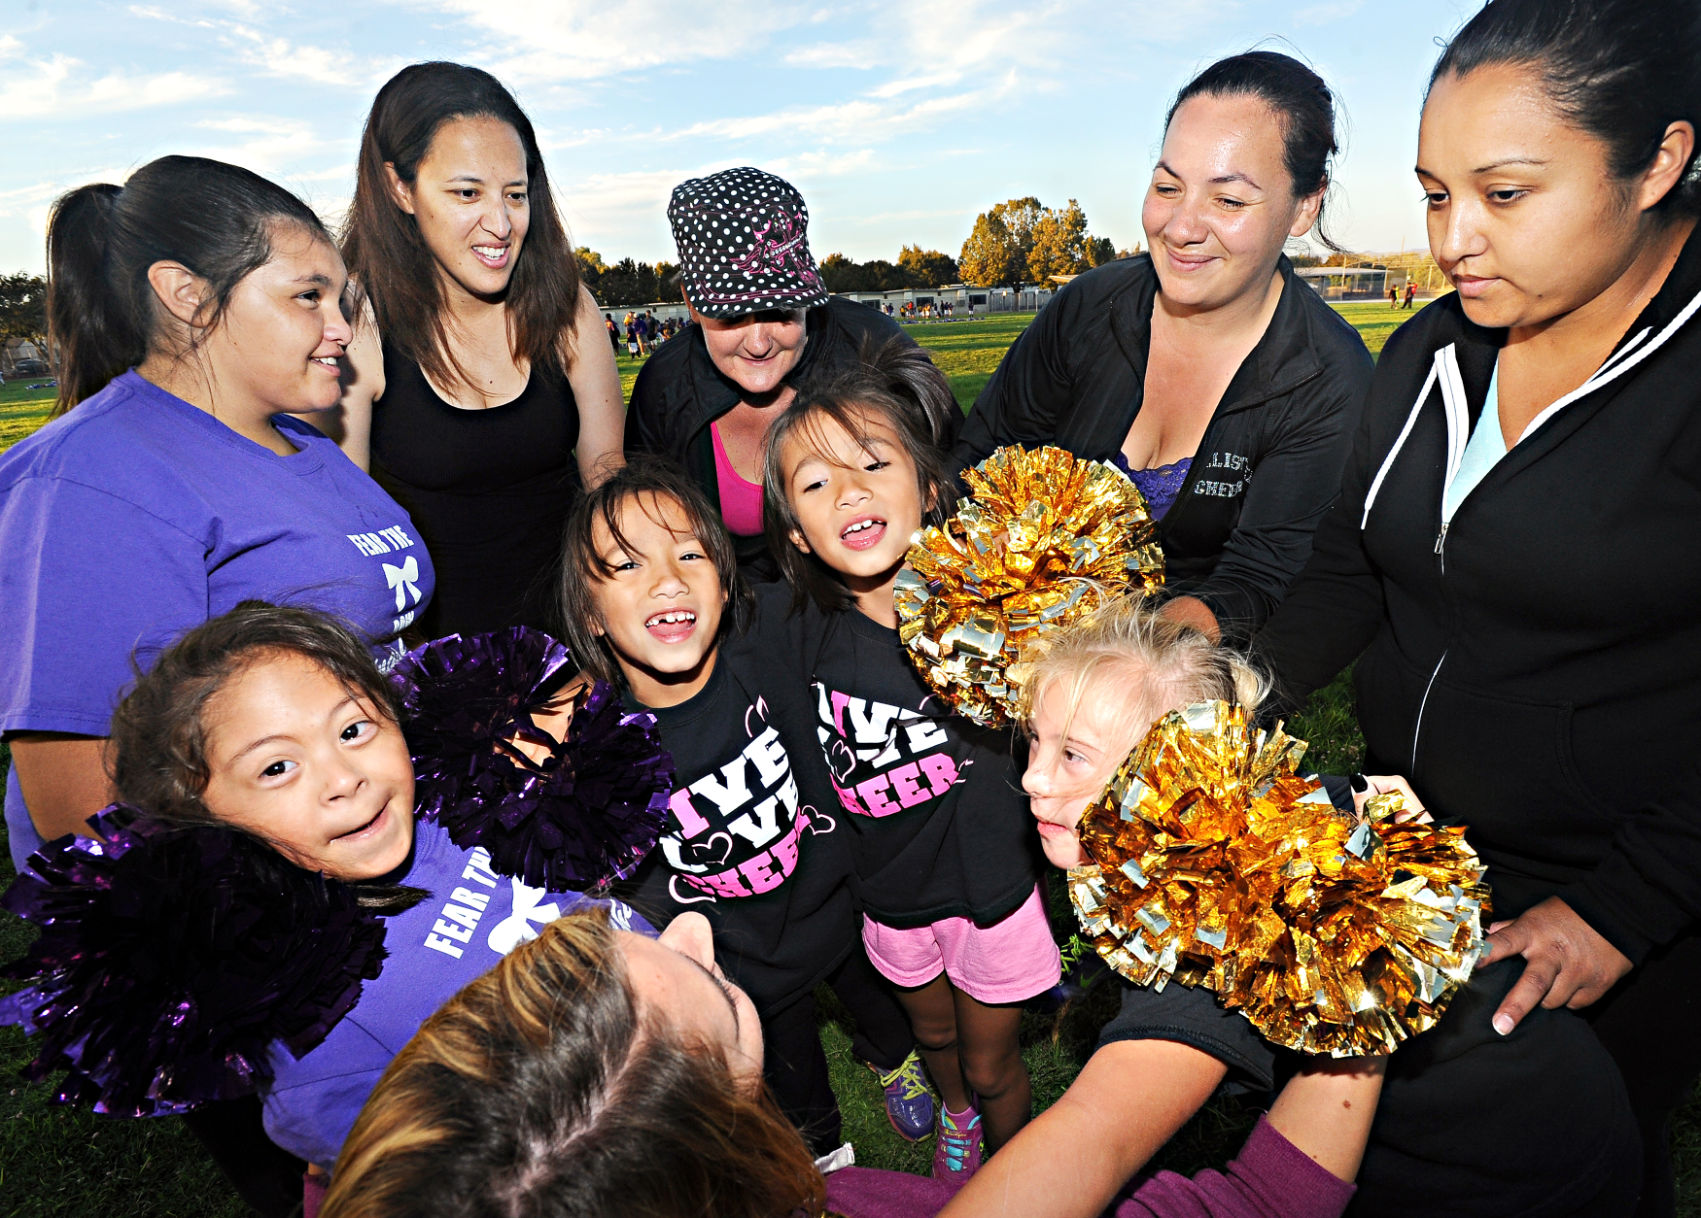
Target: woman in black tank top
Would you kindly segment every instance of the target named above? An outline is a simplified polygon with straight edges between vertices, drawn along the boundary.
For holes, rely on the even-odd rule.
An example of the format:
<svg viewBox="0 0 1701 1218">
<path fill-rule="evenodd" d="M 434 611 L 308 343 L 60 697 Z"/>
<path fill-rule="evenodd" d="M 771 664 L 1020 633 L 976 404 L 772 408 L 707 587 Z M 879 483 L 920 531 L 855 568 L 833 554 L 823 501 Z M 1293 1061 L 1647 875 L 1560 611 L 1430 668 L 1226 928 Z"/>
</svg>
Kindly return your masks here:
<svg viewBox="0 0 1701 1218">
<path fill-rule="evenodd" d="M 344 257 L 365 299 L 365 315 L 347 354 L 352 368 L 343 402 L 343 448 L 408 508 L 437 562 L 438 592 L 422 624 L 426 634 L 477 633 L 519 624 L 552 627 L 550 593 L 562 526 L 576 494 L 621 461 L 623 411 L 618 376 L 595 301 L 579 281 L 576 260 L 553 202 L 532 125 L 500 82 L 479 69 L 445 62 L 406 67 L 379 90 L 363 135 L 355 196 L 344 238 Z"/>
</svg>

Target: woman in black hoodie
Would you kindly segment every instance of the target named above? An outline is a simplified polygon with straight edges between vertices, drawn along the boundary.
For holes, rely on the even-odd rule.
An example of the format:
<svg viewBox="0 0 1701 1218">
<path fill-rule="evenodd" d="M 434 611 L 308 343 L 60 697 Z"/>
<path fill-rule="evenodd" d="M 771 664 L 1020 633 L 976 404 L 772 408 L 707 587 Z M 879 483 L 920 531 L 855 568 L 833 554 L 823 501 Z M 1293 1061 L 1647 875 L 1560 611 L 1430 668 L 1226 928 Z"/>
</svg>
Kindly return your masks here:
<svg viewBox="0 0 1701 1218">
<path fill-rule="evenodd" d="M 1701 1073 L 1701 777 L 1694 766 L 1701 704 L 1701 238 L 1693 236 L 1701 199 L 1695 171 L 1696 126 L 1701 120 L 1701 10 L 1690 0 L 1494 0 L 1461 31 L 1437 64 L 1423 115 L 1416 172 L 1428 199 L 1430 248 L 1459 291 L 1430 307 L 1391 338 L 1378 367 L 1339 503 L 1317 532 L 1312 560 L 1258 640 L 1293 699 L 1319 686 L 1355 657 L 1359 715 L 1373 767 L 1405 773 L 1438 821 L 1462 824 L 1489 866 L 1498 930 L 1474 988 L 1497 991 L 1476 1026 L 1449 1019 L 1435 1032 L 1475 1046 L 1445 1069 L 1399 1080 L 1391 1070 L 1378 1140 L 1386 1143 L 1509 1085 L 1495 1064 L 1515 1061 L 1522 1022 L 1540 1007 L 1578 1010 L 1613 1057 L 1635 1111 L 1646 1157 L 1640 1214 L 1673 1212 L 1665 1120 Z M 1498 1147 L 1507 1163 L 1517 1162 L 1517 1140 Z"/>
</svg>

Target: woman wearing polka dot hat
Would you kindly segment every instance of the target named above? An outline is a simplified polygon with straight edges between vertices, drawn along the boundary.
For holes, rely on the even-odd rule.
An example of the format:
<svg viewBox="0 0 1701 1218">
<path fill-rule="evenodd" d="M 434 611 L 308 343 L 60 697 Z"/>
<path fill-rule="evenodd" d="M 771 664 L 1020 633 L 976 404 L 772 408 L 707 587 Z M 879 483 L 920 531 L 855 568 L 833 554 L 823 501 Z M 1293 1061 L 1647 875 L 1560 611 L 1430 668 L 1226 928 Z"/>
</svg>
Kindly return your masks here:
<svg viewBox="0 0 1701 1218">
<path fill-rule="evenodd" d="M 763 541 L 761 470 L 767 429 L 793 398 L 793 386 L 806 374 L 835 371 L 857 361 L 863 348 L 902 333 L 896 324 L 871 307 L 828 294 L 807 242 L 808 210 L 797 190 L 783 179 L 749 166 L 686 181 L 674 189 L 668 210 L 682 268 L 683 288 L 694 324 L 657 350 L 639 374 L 627 414 L 627 451 L 663 453 L 679 460 L 712 498 L 735 539 L 741 569 L 750 579 L 773 579 L 777 573 Z M 961 421 L 955 414 L 942 422 L 945 436 L 954 437 Z"/>
</svg>

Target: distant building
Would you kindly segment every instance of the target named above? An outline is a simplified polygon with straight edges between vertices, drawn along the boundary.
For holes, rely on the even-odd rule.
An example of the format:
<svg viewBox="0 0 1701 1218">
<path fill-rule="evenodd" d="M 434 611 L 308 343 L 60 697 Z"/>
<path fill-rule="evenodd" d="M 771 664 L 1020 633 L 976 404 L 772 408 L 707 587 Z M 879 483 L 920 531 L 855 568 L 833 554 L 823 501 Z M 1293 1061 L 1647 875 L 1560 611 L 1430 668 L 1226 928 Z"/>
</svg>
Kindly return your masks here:
<svg viewBox="0 0 1701 1218">
<path fill-rule="evenodd" d="M 957 283 L 931 288 L 909 288 L 880 291 L 853 291 L 836 294 L 882 310 L 890 302 L 896 314 L 906 304 L 915 304 L 917 311 L 928 305 L 952 304 L 957 319 L 966 319 L 971 303 L 977 315 L 1001 312 L 1037 312 L 1055 293 L 1050 286 L 1024 285 L 1020 287 L 984 288 Z"/>
</svg>

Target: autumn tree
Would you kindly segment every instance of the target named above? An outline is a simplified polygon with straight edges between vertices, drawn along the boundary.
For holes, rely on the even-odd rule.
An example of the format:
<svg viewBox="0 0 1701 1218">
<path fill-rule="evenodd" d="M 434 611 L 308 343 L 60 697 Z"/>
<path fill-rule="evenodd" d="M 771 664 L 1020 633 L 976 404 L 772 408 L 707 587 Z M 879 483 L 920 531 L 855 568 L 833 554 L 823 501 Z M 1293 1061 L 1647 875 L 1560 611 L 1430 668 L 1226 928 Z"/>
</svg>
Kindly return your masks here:
<svg viewBox="0 0 1701 1218">
<path fill-rule="evenodd" d="M 981 287 L 1012 285 L 1020 282 L 1025 271 L 1025 253 L 1001 217 L 988 211 L 977 216 L 974 226 L 959 255 L 959 269 L 964 282 Z"/>
<path fill-rule="evenodd" d="M 1086 218 L 1076 199 L 1071 199 L 1063 210 L 1043 209 L 1031 227 L 1031 241 L 1026 264 L 1029 278 L 1034 282 L 1044 284 L 1054 274 L 1075 275 L 1088 268 Z"/>
<path fill-rule="evenodd" d="M 918 245 L 905 245 L 901 249 L 897 265 L 906 281 L 903 286 L 917 288 L 931 288 L 959 281 L 960 274 L 957 261 L 941 251 L 933 250 L 924 250 Z"/>
</svg>

